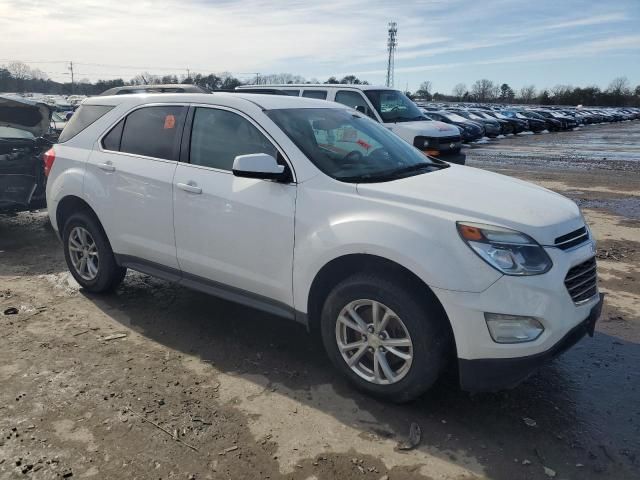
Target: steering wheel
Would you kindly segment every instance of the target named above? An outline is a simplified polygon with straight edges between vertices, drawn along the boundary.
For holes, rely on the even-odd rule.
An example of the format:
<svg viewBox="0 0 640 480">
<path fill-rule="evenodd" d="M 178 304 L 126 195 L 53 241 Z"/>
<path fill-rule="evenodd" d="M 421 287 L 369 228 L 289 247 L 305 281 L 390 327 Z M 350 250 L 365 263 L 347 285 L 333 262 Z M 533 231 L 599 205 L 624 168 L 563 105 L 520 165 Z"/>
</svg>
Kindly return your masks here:
<svg viewBox="0 0 640 480">
<path fill-rule="evenodd" d="M 363 154 L 360 152 L 355 150 L 350 152 L 343 158 L 344 163 L 347 164 L 353 164 L 361 162 L 363 158 Z"/>
</svg>

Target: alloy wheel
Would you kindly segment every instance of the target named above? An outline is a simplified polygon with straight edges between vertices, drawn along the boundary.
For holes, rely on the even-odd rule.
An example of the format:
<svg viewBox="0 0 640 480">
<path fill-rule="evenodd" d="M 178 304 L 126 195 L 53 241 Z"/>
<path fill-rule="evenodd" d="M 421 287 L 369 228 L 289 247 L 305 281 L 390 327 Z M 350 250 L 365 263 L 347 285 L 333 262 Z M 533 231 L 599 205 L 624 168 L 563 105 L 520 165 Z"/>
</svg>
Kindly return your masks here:
<svg viewBox="0 0 640 480">
<path fill-rule="evenodd" d="M 68 240 L 68 246 L 71 262 L 78 275 L 84 280 L 91 281 L 97 277 L 99 270 L 99 256 L 97 246 L 93 238 L 88 230 L 80 226 L 76 226 L 71 230 Z"/>
<path fill-rule="evenodd" d="M 398 382 L 406 376 L 410 369 L 413 359 L 413 344 L 407 328 L 398 315 L 387 306 L 377 301 L 368 299 L 361 299 L 350 302 L 342 309 L 337 319 L 335 333 L 337 344 L 342 357 L 352 371 L 362 378 L 372 383 L 386 385 Z"/>
</svg>

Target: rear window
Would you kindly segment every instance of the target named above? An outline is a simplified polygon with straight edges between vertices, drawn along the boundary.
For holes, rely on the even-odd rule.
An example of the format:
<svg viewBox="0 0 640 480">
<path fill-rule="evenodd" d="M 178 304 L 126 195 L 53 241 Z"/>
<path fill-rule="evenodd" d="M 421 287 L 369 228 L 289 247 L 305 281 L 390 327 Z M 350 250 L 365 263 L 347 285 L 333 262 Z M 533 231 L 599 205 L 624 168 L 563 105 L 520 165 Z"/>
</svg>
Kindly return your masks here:
<svg viewBox="0 0 640 480">
<path fill-rule="evenodd" d="M 74 137 L 108 112 L 114 108 L 113 106 L 101 105 L 81 105 L 68 122 L 62 132 L 59 138 L 59 143 L 63 143 Z"/>
</svg>

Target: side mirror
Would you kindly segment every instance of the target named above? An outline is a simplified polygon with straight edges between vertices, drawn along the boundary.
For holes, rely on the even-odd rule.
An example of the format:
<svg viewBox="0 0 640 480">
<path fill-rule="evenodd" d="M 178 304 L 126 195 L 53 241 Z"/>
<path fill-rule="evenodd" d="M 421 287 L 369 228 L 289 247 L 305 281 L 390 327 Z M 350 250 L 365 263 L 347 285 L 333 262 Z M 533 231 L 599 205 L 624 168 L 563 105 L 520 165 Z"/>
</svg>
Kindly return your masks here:
<svg viewBox="0 0 640 480">
<path fill-rule="evenodd" d="M 232 170 L 234 175 L 238 177 L 263 179 L 272 180 L 283 180 L 286 176 L 284 166 L 277 163 L 276 159 L 272 156 L 264 153 L 257 153 L 255 154 L 241 155 L 235 157 Z"/>
<path fill-rule="evenodd" d="M 364 114 L 368 113 L 366 111 L 366 107 L 362 105 L 358 105 L 354 108 L 359 112 Z"/>
</svg>

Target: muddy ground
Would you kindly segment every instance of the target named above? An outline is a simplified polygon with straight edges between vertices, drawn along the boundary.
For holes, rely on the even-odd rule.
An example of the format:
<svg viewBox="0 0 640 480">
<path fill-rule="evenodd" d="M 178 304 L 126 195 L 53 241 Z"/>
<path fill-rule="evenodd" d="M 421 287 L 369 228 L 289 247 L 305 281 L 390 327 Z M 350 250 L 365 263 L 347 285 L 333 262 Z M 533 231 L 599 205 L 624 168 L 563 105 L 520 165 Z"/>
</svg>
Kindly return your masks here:
<svg viewBox="0 0 640 480">
<path fill-rule="evenodd" d="M 194 479 L 444 479 L 487 478 L 497 480 L 532 479 L 639 479 L 640 468 L 640 173 L 632 160 L 638 139 L 622 168 L 599 168 L 597 163 L 572 165 L 570 158 L 545 164 L 538 158 L 541 135 L 509 139 L 468 149 L 469 164 L 530 180 L 567 195 L 581 203 L 599 242 L 600 287 L 609 296 L 594 339 L 588 338 L 513 391 L 472 396 L 458 390 L 454 375 L 449 375 L 424 397 L 403 407 L 382 403 L 357 393 L 332 369 L 317 342 L 295 324 L 132 272 L 115 294 L 96 296 L 81 292 L 68 275 L 60 246 L 41 211 L 0 218 L 0 478 Z M 422 441 L 416 449 L 404 452 L 396 447 L 406 439 L 412 421 L 421 425 Z M 548 135 L 556 144 L 575 143 L 582 131 Z M 591 128 L 634 130 L 640 122 Z M 16 315 L 2 315 L 10 306 L 19 309 Z M 515 148 L 519 156 L 506 155 Z"/>
</svg>

